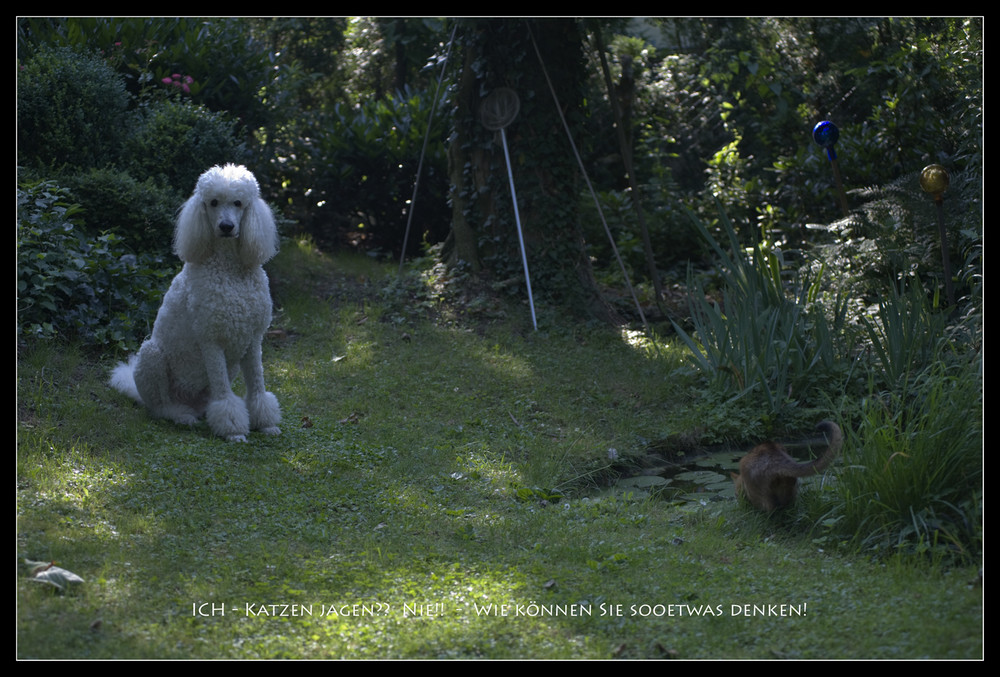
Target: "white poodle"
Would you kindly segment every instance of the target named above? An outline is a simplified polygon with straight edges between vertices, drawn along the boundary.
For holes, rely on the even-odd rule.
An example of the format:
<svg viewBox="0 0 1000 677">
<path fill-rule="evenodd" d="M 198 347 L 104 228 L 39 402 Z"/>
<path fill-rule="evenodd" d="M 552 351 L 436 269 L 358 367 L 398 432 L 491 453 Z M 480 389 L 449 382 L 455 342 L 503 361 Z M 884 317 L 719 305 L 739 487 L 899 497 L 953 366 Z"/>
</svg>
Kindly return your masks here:
<svg viewBox="0 0 1000 677">
<path fill-rule="evenodd" d="M 230 164 L 211 168 L 199 177 L 195 191 L 179 212 L 173 247 L 184 265 L 164 297 L 151 335 L 127 364 L 121 362 L 112 373 L 110 385 L 146 406 L 152 415 L 191 425 L 204 415 L 213 433 L 232 441 L 245 441 L 250 429 L 269 434 L 279 434 L 280 410 L 276 397 L 264 387 L 261 342 L 271 321 L 272 305 L 263 264 L 277 253 L 278 237 L 272 213 L 261 197 L 256 179 L 245 167 Z M 232 383 L 241 370 L 247 387 L 245 401 L 233 392 Z"/>
</svg>

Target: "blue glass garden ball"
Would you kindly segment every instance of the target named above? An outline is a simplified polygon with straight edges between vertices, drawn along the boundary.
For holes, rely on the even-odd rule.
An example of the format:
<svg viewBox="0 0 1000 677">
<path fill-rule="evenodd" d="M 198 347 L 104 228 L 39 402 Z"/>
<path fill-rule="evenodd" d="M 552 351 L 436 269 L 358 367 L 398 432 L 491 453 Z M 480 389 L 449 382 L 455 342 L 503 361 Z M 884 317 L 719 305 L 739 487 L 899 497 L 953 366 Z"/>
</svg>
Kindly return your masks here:
<svg viewBox="0 0 1000 677">
<path fill-rule="evenodd" d="M 835 144 L 839 137 L 839 131 L 835 124 L 829 121 L 822 121 L 815 126 L 813 130 L 813 137 L 815 142 L 820 146 L 824 148 L 830 148 Z"/>
</svg>

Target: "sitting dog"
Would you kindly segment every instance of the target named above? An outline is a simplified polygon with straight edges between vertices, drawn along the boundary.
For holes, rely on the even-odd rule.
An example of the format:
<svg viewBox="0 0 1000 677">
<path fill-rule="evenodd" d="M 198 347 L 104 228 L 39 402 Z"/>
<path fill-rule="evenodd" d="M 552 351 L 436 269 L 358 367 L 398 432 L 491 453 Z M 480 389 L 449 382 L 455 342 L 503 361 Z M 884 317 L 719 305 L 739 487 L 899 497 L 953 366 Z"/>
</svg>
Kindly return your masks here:
<svg viewBox="0 0 1000 677">
<path fill-rule="evenodd" d="M 271 210 L 261 198 L 258 184 L 252 173 L 244 167 L 231 164 L 211 168 L 199 177 L 194 193 L 180 209 L 173 247 L 184 265 L 166 293 L 150 336 L 130 360 L 115 367 L 109 384 L 147 407 L 152 415 L 191 425 L 204 415 L 213 433 L 230 441 L 245 441 L 250 430 L 278 435 L 281 416 L 277 398 L 265 388 L 262 361 L 262 338 L 271 321 L 272 304 L 263 264 L 278 252 L 278 235 Z M 231 385 L 241 371 L 247 388 L 245 400 L 234 393 Z"/>
</svg>

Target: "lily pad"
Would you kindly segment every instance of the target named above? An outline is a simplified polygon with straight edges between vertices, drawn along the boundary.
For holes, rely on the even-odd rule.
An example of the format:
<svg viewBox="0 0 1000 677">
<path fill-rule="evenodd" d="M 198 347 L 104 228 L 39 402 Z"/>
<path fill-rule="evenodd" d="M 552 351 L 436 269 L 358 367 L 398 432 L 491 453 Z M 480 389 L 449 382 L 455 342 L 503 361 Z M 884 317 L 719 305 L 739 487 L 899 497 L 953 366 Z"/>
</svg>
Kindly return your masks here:
<svg viewBox="0 0 1000 677">
<path fill-rule="evenodd" d="M 670 484 L 672 480 L 661 476 L 653 475 L 643 475 L 625 478 L 616 481 L 616 485 L 621 488 L 631 488 L 646 489 L 666 486 Z"/>
<path fill-rule="evenodd" d="M 734 469 L 738 467 L 740 455 L 735 455 L 731 452 L 720 453 L 712 454 L 698 460 L 694 465 L 701 468 L 728 469 Z"/>
<path fill-rule="evenodd" d="M 694 470 L 678 474 L 675 477 L 677 480 L 697 484 L 711 484 L 723 481 L 725 477 L 719 473 L 711 470 Z"/>
</svg>

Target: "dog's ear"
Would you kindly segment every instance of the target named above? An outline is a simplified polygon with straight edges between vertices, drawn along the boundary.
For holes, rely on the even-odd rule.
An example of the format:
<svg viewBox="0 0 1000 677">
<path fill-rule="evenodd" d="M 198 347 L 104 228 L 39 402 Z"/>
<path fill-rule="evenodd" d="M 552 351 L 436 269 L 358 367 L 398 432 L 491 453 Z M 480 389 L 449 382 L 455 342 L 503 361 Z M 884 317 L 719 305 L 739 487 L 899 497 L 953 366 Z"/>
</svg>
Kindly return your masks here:
<svg viewBox="0 0 1000 677">
<path fill-rule="evenodd" d="M 183 262 L 200 262 L 210 255 L 212 248 L 212 228 L 207 213 L 207 209 L 197 192 L 183 204 L 178 216 L 174 237 L 174 251 Z"/>
<path fill-rule="evenodd" d="M 240 231 L 240 252 L 244 264 L 248 266 L 257 266 L 261 265 L 273 257 L 278 251 L 279 240 L 273 214 L 268 204 L 262 199 L 258 197 L 253 199 L 244 211 Z"/>
</svg>

